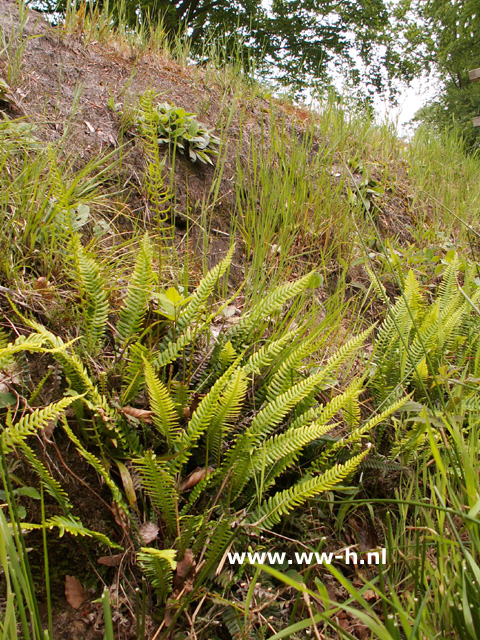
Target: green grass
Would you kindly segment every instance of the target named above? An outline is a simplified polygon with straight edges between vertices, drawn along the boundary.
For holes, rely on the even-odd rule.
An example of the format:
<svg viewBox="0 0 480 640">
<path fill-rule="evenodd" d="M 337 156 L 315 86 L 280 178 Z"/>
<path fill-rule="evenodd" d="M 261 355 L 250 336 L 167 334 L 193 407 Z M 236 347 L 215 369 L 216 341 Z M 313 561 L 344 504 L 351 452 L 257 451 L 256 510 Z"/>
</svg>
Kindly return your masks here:
<svg viewBox="0 0 480 640">
<path fill-rule="evenodd" d="M 179 213 L 177 152 L 174 143 L 168 147 L 168 164 L 149 146 L 150 179 L 126 186 L 124 170 L 132 144 L 125 135 L 121 149 L 81 164 L 71 146 L 81 92 L 76 92 L 62 139 L 45 147 L 27 119 L 0 122 L 0 279 L 3 320 L 0 346 L 2 418 L 6 442 L 16 423 L 28 429 L 30 412 L 80 393 L 52 440 L 70 443 L 98 473 L 116 506 L 102 499 L 113 529 L 122 525 L 128 551 L 118 567 L 96 569 L 103 579 L 93 585 L 105 618 L 105 638 L 120 638 L 117 614 L 133 619 L 138 638 L 182 638 L 192 627 L 199 639 L 226 638 L 265 638 L 356 637 L 339 622 L 339 612 L 367 628 L 364 637 L 386 639 L 480 638 L 480 566 L 478 448 L 478 376 L 477 239 L 480 165 L 478 156 L 464 156 L 459 139 L 420 129 L 409 144 L 399 139 L 393 128 L 376 124 L 366 115 L 330 98 L 313 111 L 275 96 L 275 88 L 256 82 L 254 65 L 234 54 L 225 65 L 225 43 L 214 42 L 193 62 L 186 37 L 167 43 L 161 25 L 126 29 L 121 10 L 115 27 L 108 12 L 68 8 L 65 23 L 56 27 L 59 37 L 81 33 L 85 48 L 94 41 L 130 57 L 155 56 L 179 66 L 200 94 L 199 121 L 215 106 L 215 133 L 221 141 L 205 197 Z M 248 354 L 294 330 L 299 340 L 250 383 L 248 413 L 236 427 L 237 408 L 219 395 L 223 413 L 230 413 L 221 448 L 214 437 L 210 443 L 220 460 L 277 389 L 284 390 L 314 374 L 354 335 L 378 322 L 371 342 L 341 366 L 303 404 L 344 402 L 332 415 L 334 441 L 323 436 L 290 462 L 290 474 L 276 486 L 279 494 L 308 477 L 361 454 L 367 434 L 361 431 L 389 395 L 414 394 L 403 412 L 376 425 L 371 434 L 372 447 L 360 474 L 347 476 L 344 487 L 316 497 L 268 533 L 257 530 L 269 511 L 261 499 L 271 469 L 260 461 L 260 444 L 254 446 L 255 478 L 235 496 L 222 494 L 231 479 L 228 473 L 214 492 L 208 447 L 200 463 L 206 473 L 188 496 L 178 488 L 187 475 L 198 471 L 190 460 L 201 442 L 206 399 L 218 379 L 235 398 L 235 383 L 244 394 L 244 378 L 233 379 L 237 358 L 247 357 L 236 341 L 222 343 L 224 324 L 233 336 L 241 317 L 264 304 L 269 292 L 314 270 L 319 274 L 318 286 L 257 316 L 245 347 Z M 382 573 L 345 575 L 334 566 L 293 575 L 271 567 L 216 570 L 230 541 L 230 524 L 248 518 L 250 523 L 239 538 L 246 545 L 274 546 L 277 540 L 320 548 L 312 536 L 319 520 L 334 542 L 344 546 L 343 528 L 355 518 L 376 523 L 388 552 L 388 565 Z M 11 455 L 1 461 L 6 502 L 0 513 L 0 561 L 6 585 L 2 638 L 53 638 L 57 603 L 49 586 L 54 576 L 50 530 L 43 529 L 42 551 L 47 589 L 46 615 L 42 619 L 26 551 L 23 482 Z M 166 559 L 142 549 L 137 529 L 148 521 L 161 525 L 156 551 L 176 548 L 179 562 L 192 546 L 197 573 L 179 587 L 179 605 L 169 600 L 165 617 L 151 622 L 174 575 Z M 429 343 L 428 321 L 454 248 L 461 256 L 455 291 L 468 308 L 468 322 L 449 325 L 454 309 L 437 326 L 433 345 L 443 345 L 440 357 Z M 175 500 L 156 507 L 140 487 L 138 442 L 148 441 L 161 457 L 151 478 L 170 483 Z M 404 293 L 409 268 L 414 270 L 425 299 L 425 313 L 412 303 L 394 328 L 388 348 L 379 349 L 378 328 Z M 0 55 L 9 85 L 22 83 L 26 10 L 17 31 L 2 31 Z M 172 426 L 167 456 L 150 419 L 121 412 L 149 407 L 142 376 L 146 361 L 163 363 L 149 378 L 149 393 L 168 408 L 162 419 Z M 47 523 L 57 486 L 38 464 L 42 524 Z M 221 258 L 236 241 L 236 252 L 221 281 L 206 276 L 221 239 Z M 424 351 L 415 349 L 416 376 L 396 376 L 396 363 L 407 363 L 417 334 L 422 336 Z M 362 480 L 396 468 L 388 498 Z M 119 99 L 128 115 L 138 107 L 133 73 Z M 396 384 L 379 389 L 374 370 L 383 361 Z M 127 596 L 126 606 L 106 591 L 114 579 Z M 149 202 L 151 219 L 134 211 L 137 201 Z M 367 389 L 358 400 L 351 382 L 356 376 Z M 218 212 L 228 194 L 228 209 L 218 230 Z M 167 536 L 160 513 L 164 508 L 172 518 Z M 25 336 L 39 329 L 36 320 L 47 328 L 33 342 Z M 71 516 L 67 498 L 59 499 L 63 517 Z M 327 577 L 337 585 L 335 596 L 324 587 Z M 136 558 L 143 562 L 146 576 L 140 582 Z M 238 270 L 234 287 L 228 279 L 230 268 Z M 234 170 L 224 194 L 227 165 Z M 203 509 L 188 511 L 201 495 Z M 67 531 L 78 532 L 79 524 L 69 520 Z M 270 426 L 280 439 L 282 426 L 277 422 Z M 177 423 L 171 411 L 181 409 Z"/>
</svg>

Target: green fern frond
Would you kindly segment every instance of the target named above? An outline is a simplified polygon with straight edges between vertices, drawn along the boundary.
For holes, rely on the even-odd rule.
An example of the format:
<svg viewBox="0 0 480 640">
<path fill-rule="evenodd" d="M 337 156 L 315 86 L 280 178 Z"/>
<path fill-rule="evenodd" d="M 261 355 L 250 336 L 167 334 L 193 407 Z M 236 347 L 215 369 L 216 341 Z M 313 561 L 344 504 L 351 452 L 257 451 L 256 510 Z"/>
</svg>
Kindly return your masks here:
<svg viewBox="0 0 480 640">
<path fill-rule="evenodd" d="M 233 426 L 233 424 L 239 417 L 246 394 L 248 382 L 242 369 L 237 369 L 233 374 L 223 394 L 220 396 L 217 409 L 213 414 L 207 432 L 207 440 L 208 450 L 214 461 L 217 461 L 220 455 L 221 446 L 224 440 L 225 433 Z"/>
<path fill-rule="evenodd" d="M 138 335 L 147 310 L 153 286 L 152 250 L 147 233 L 140 244 L 140 249 L 136 261 L 133 273 L 131 277 L 124 303 L 119 313 L 119 317 L 117 325 L 117 332 L 120 343 L 124 346 L 135 339 Z"/>
<path fill-rule="evenodd" d="M 219 379 L 214 384 L 206 395 L 201 401 L 190 419 L 187 427 L 185 431 L 180 433 L 175 447 L 180 450 L 180 454 L 176 458 L 173 463 L 173 467 L 177 472 L 192 454 L 197 445 L 199 439 L 208 428 L 213 417 L 218 409 L 219 400 L 224 389 L 238 366 L 238 361 L 235 361 Z"/>
<path fill-rule="evenodd" d="M 176 565 L 174 558 L 176 553 L 174 550 L 166 549 L 162 550 L 150 548 L 142 548 L 141 552 L 137 553 L 137 562 L 142 572 L 148 579 L 155 591 L 160 602 L 164 603 L 172 590 L 173 570 Z"/>
<path fill-rule="evenodd" d="M 78 452 L 97 472 L 103 479 L 110 490 L 112 494 L 113 499 L 126 515 L 129 513 L 128 507 L 124 501 L 121 492 L 100 460 L 93 454 L 85 448 L 71 429 L 66 419 L 63 419 L 63 427 L 71 441 L 75 444 Z"/>
<path fill-rule="evenodd" d="M 145 379 L 150 400 L 150 406 L 154 413 L 153 420 L 160 433 L 166 438 L 168 444 L 172 445 L 173 441 L 179 436 L 180 428 L 178 415 L 173 401 L 166 386 L 160 380 L 156 375 L 152 366 L 144 359 Z"/>
<path fill-rule="evenodd" d="M 260 373 L 261 369 L 278 360 L 286 345 L 296 337 L 298 331 L 289 331 L 275 341 L 268 342 L 249 357 L 246 363 L 242 368 L 246 376 L 248 376 L 253 373 Z"/>
<path fill-rule="evenodd" d="M 51 404 L 42 409 L 36 409 L 30 414 L 23 416 L 18 422 L 4 429 L 0 436 L 3 452 L 11 451 L 16 445 L 20 444 L 29 436 L 34 434 L 39 430 L 45 428 L 50 421 L 55 421 L 60 415 L 74 400 L 79 398 L 66 397 L 56 403 Z"/>
<path fill-rule="evenodd" d="M 81 244 L 79 236 L 75 234 L 72 238 L 72 244 L 76 277 L 83 300 L 83 311 L 85 335 L 84 340 L 86 348 L 91 355 L 95 356 L 101 348 L 108 317 L 109 308 L 105 286 L 98 264 L 92 257 L 88 256 Z"/>
<path fill-rule="evenodd" d="M 176 331 L 182 331 L 194 321 L 198 321 L 199 312 L 213 291 L 220 278 L 224 275 L 231 263 L 235 249 L 235 245 L 232 245 L 224 258 L 204 276 L 192 295 L 190 301 L 181 313 L 176 326 Z"/>
<path fill-rule="evenodd" d="M 226 336 L 236 348 L 243 345 L 244 341 L 252 331 L 267 317 L 281 309 L 288 300 L 301 294 L 308 288 L 317 286 L 318 280 L 318 275 L 315 271 L 310 273 L 299 279 L 292 282 L 277 287 L 262 300 L 253 307 L 250 312 L 244 315 L 237 324 L 227 332 Z"/>
<path fill-rule="evenodd" d="M 155 508 L 158 510 L 168 530 L 171 534 L 175 534 L 177 530 L 176 504 L 177 496 L 174 477 L 165 463 L 158 459 L 152 451 L 147 451 L 143 457 L 133 460 L 134 467 L 139 473 L 142 486 L 146 492 Z"/>
<path fill-rule="evenodd" d="M 23 454 L 39 477 L 45 490 L 61 505 L 65 512 L 71 511 L 72 506 L 69 500 L 68 495 L 61 485 L 50 473 L 43 463 L 39 460 L 37 455 L 32 450 L 23 440 L 19 444 Z"/>
<path fill-rule="evenodd" d="M 286 391 L 295 381 L 298 377 L 298 368 L 303 359 L 314 350 L 313 345 L 314 339 L 306 339 L 299 345 L 283 360 L 273 376 L 267 388 L 267 393 L 266 397 L 267 401 L 271 401 Z"/>
<path fill-rule="evenodd" d="M 124 372 L 122 384 L 121 401 L 123 406 L 129 404 L 140 392 L 144 385 L 144 361 L 149 355 L 148 348 L 139 342 L 134 342 L 130 347 L 128 351 L 128 363 Z"/>
<path fill-rule="evenodd" d="M 406 396 L 393 403 L 386 409 L 379 414 L 374 416 L 361 426 L 351 432 L 346 436 L 334 443 L 329 452 L 329 454 L 348 444 L 356 443 L 363 435 L 369 432 L 378 425 L 383 422 L 402 407 L 412 397 Z"/>
<path fill-rule="evenodd" d="M 309 499 L 323 492 L 330 490 L 354 472 L 370 449 L 366 450 L 354 457 L 344 464 L 338 464 L 320 476 L 306 478 L 287 490 L 278 492 L 266 500 L 249 518 L 252 527 L 260 527 L 264 529 L 269 529 L 280 521 L 282 517 Z"/>
<path fill-rule="evenodd" d="M 30 530 L 35 529 L 48 529 L 59 528 L 59 537 L 62 537 L 66 532 L 74 536 L 89 537 L 93 538 L 113 549 L 123 549 L 121 546 L 113 542 L 105 535 L 99 532 L 91 530 L 85 527 L 79 519 L 73 516 L 70 515 L 66 516 L 53 516 L 46 520 L 44 524 L 22 523 L 22 529 Z"/>
</svg>

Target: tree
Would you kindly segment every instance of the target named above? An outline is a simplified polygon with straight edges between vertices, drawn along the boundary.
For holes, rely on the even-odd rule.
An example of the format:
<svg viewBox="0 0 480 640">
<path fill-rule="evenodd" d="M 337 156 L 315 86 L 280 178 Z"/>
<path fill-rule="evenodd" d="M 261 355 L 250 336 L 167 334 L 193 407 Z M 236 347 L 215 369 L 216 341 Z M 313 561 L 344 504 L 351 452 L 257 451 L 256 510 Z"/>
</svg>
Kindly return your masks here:
<svg viewBox="0 0 480 640">
<path fill-rule="evenodd" d="M 462 135 L 468 148 L 478 148 L 480 141 L 480 130 L 473 127 L 472 118 L 480 114 L 480 83 L 472 84 L 468 77 L 468 70 L 480 67 L 480 8 L 477 0 L 403 0 L 399 7 L 399 15 L 401 19 L 406 45 L 405 55 L 418 66 L 419 72 L 436 73 L 440 80 L 438 96 L 418 112 L 416 119 L 430 124 L 439 129 L 454 128 Z"/>
<path fill-rule="evenodd" d="M 132 27 L 161 19 L 169 37 L 182 31 L 190 40 L 195 54 L 205 50 L 204 43 L 220 37 L 230 53 L 237 52 L 239 39 L 244 60 L 254 58 L 261 72 L 268 73 L 266 69 L 275 69 L 271 75 L 275 80 L 298 87 L 310 87 L 320 82 L 324 85 L 335 75 L 335 67 L 341 66 L 348 70 L 350 81 L 357 86 L 362 83 L 367 93 L 385 89 L 389 82 L 388 68 L 394 68 L 399 59 L 391 57 L 388 42 L 389 13 L 384 0 L 272 0 L 269 6 L 261 0 L 108 0 L 118 20 L 119 6 L 123 7 L 123 16 Z M 64 11 L 67 0 L 43 0 L 49 11 L 58 10 Z M 89 0 L 88 6 L 100 9 L 107 4 L 106 0 Z M 79 4 L 81 0 L 70 0 Z"/>
</svg>

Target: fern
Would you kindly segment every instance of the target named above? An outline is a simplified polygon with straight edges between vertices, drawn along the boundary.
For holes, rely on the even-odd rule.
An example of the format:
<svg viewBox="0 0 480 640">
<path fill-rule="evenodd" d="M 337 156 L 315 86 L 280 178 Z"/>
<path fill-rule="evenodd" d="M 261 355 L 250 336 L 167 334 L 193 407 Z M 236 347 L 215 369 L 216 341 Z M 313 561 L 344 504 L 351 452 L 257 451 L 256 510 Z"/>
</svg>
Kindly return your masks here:
<svg viewBox="0 0 480 640">
<path fill-rule="evenodd" d="M 182 331 L 192 323 L 193 319 L 198 317 L 200 311 L 213 291 L 219 280 L 225 273 L 230 266 L 235 249 L 235 245 L 232 245 L 224 258 L 212 269 L 208 273 L 201 281 L 196 289 L 189 302 L 179 317 L 176 326 L 176 332 Z"/>
<path fill-rule="evenodd" d="M 156 375 L 151 365 L 144 359 L 145 374 L 145 378 L 150 399 L 150 404 L 154 414 L 154 422 L 160 432 L 166 439 L 168 444 L 171 446 L 173 442 L 179 435 L 179 425 L 178 416 L 173 402 L 166 387 L 159 379 Z"/>
<path fill-rule="evenodd" d="M 176 503 L 177 498 L 174 478 L 170 472 L 166 464 L 156 458 L 153 452 L 149 451 L 141 458 L 135 459 L 133 462 L 140 475 L 142 486 L 155 507 L 159 512 L 168 529 L 171 534 L 177 532 Z"/>
<path fill-rule="evenodd" d="M 68 516 L 53 516 L 47 519 L 44 524 L 22 523 L 22 528 L 27 530 L 38 529 L 50 529 L 57 528 L 59 531 L 59 536 L 62 537 L 66 532 L 73 536 L 90 537 L 95 539 L 109 547 L 115 549 L 122 549 L 121 546 L 113 542 L 105 535 L 99 532 L 94 531 L 84 527 L 79 519 L 70 515 Z"/>
<path fill-rule="evenodd" d="M 117 325 L 117 333 L 120 344 L 124 347 L 135 339 L 139 334 L 142 323 L 145 316 L 152 291 L 153 284 L 152 251 L 148 236 L 146 233 L 140 245 L 140 250 L 137 257 L 133 273 L 131 277 L 124 303 L 119 313 L 119 317 Z"/>
<path fill-rule="evenodd" d="M 320 476 L 306 478 L 289 489 L 276 493 L 265 501 L 259 507 L 250 517 L 251 527 L 269 529 L 279 522 L 283 516 L 287 514 L 310 498 L 329 490 L 353 473 L 367 454 L 369 449 L 365 450 L 342 465 L 338 464 Z"/>
<path fill-rule="evenodd" d="M 176 551 L 168 549 L 161 550 L 152 548 L 143 548 L 136 556 L 138 565 L 144 574 L 149 580 L 156 592 L 158 598 L 161 603 L 164 603 L 172 589 L 172 585 L 173 575 L 172 571 L 176 565 L 175 559 Z"/>
<path fill-rule="evenodd" d="M 76 277 L 83 300 L 83 310 L 85 334 L 84 343 L 90 355 L 95 356 L 101 348 L 108 317 L 109 307 L 104 282 L 101 276 L 99 267 L 95 260 L 87 255 L 80 242 L 78 235 L 74 234 L 72 238 L 72 244 Z"/>
<path fill-rule="evenodd" d="M 25 415 L 16 423 L 4 429 L 0 436 L 0 441 L 4 452 L 9 452 L 17 445 L 21 444 L 27 437 L 34 434 L 39 430 L 45 428 L 50 421 L 55 421 L 68 406 L 76 399 L 71 397 L 66 397 L 56 403 L 53 403 L 42 409 L 36 409 L 30 414 Z"/>
<path fill-rule="evenodd" d="M 145 190 L 153 207 L 157 221 L 162 222 L 166 221 L 170 207 L 169 202 L 170 198 L 168 186 L 165 186 L 163 174 L 164 174 L 166 155 L 161 160 L 160 156 L 158 140 L 158 115 L 155 110 L 154 99 L 155 95 L 153 91 L 146 91 L 139 99 L 142 112 L 142 120 L 140 130 L 147 163 L 146 169 L 144 173 Z"/>
</svg>

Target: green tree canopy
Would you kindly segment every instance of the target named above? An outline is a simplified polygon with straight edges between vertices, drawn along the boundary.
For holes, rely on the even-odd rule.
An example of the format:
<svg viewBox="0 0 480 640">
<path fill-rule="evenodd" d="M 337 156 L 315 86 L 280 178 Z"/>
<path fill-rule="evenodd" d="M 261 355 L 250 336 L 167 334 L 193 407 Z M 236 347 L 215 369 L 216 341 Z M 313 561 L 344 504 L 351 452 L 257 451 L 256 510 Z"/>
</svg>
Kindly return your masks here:
<svg viewBox="0 0 480 640">
<path fill-rule="evenodd" d="M 418 67 L 418 72 L 436 73 L 439 78 L 439 91 L 437 97 L 429 104 L 421 109 L 417 116 L 417 120 L 427 122 L 441 129 L 453 127 L 463 136 L 468 147 L 477 148 L 480 142 L 480 130 L 473 127 L 472 118 L 480 114 L 480 83 L 472 84 L 468 77 L 468 70 L 480 67 L 480 7 L 479 0 L 403 0 L 397 10 L 405 39 L 405 56 Z"/>
<path fill-rule="evenodd" d="M 392 53 L 389 44 L 389 12 L 384 0 L 273 0 L 269 3 L 254 0 L 109 0 L 109 6 L 118 13 L 118 7 L 123 6 L 124 16 L 132 28 L 140 22 L 163 20 L 164 27 L 169 35 L 183 31 L 191 41 L 194 52 L 199 53 L 207 42 L 219 37 L 233 51 L 240 40 L 247 59 L 254 57 L 261 70 L 273 69 L 272 77 L 281 82 L 298 87 L 310 87 L 319 81 L 324 85 L 335 73 L 335 67 L 342 67 L 353 84 L 363 86 L 367 94 L 387 88 L 389 81 L 388 69 L 394 69 L 401 58 Z M 65 10 L 66 0 L 44 0 L 51 11 L 56 9 Z M 89 7 L 101 9 L 108 0 L 89 0 Z"/>
</svg>

